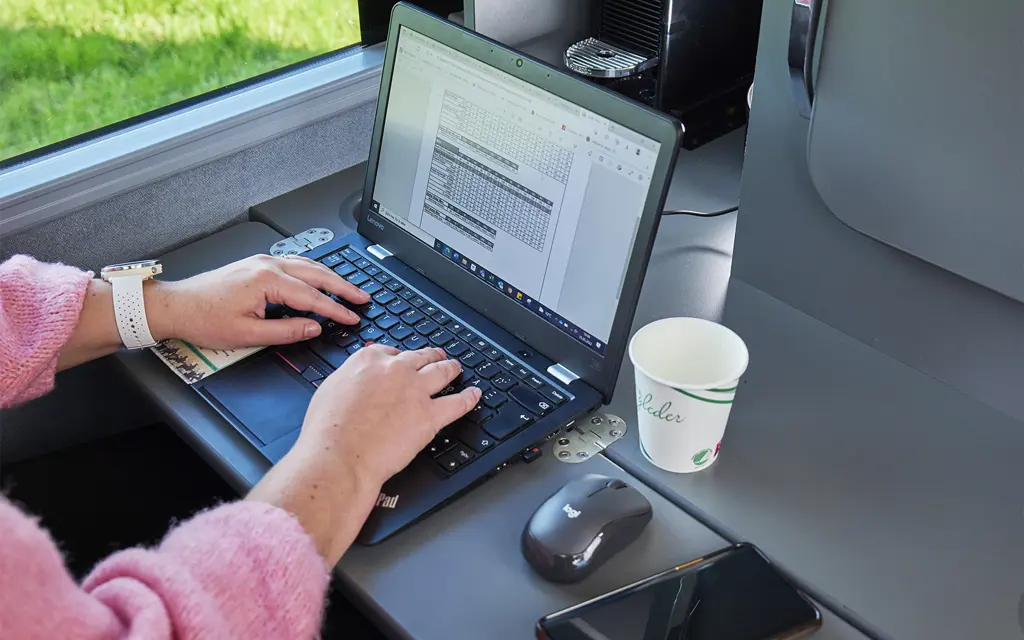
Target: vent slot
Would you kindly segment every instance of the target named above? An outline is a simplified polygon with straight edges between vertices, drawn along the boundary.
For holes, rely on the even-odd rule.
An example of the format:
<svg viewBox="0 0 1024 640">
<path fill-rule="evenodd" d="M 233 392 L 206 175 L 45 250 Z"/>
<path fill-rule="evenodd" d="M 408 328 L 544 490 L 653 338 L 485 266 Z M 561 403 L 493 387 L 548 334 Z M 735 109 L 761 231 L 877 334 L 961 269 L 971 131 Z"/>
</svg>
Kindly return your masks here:
<svg viewBox="0 0 1024 640">
<path fill-rule="evenodd" d="M 600 39 L 648 57 L 654 57 L 660 55 L 660 43 L 664 20 L 664 0 L 606 0 L 602 3 Z"/>
</svg>

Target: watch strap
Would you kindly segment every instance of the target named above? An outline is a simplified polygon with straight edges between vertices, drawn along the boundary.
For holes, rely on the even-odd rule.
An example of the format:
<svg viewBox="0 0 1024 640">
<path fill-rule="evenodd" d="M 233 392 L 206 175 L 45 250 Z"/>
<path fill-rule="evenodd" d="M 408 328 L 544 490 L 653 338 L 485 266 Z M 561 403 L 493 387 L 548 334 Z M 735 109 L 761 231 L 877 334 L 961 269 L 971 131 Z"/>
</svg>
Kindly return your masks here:
<svg viewBox="0 0 1024 640">
<path fill-rule="evenodd" d="M 111 278 L 115 316 L 117 326 L 123 345 L 129 349 L 138 349 L 150 347 L 156 344 L 150 331 L 146 314 L 143 290 L 143 275 L 128 275 Z"/>
</svg>

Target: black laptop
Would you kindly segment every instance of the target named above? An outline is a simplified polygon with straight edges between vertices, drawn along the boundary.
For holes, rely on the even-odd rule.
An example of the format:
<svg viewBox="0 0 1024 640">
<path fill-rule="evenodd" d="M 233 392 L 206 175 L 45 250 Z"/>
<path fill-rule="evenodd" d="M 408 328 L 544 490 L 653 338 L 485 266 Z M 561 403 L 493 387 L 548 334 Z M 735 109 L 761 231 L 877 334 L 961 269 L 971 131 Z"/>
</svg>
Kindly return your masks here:
<svg viewBox="0 0 1024 640">
<path fill-rule="evenodd" d="M 324 332 L 313 341 L 264 352 L 196 384 L 195 388 L 271 461 L 277 462 L 295 442 L 307 405 L 319 382 L 370 341 L 409 350 L 435 345 L 463 363 L 463 374 L 445 393 L 474 384 L 483 390 L 480 404 L 467 416 L 446 428 L 408 467 L 385 485 L 358 541 L 367 545 L 379 542 L 501 471 L 590 411 L 610 401 L 683 128 L 676 121 L 418 9 L 400 4 L 393 11 L 370 150 L 359 231 L 306 253 L 372 295 L 372 303 L 355 309 L 362 316 L 358 327 L 323 320 Z"/>
</svg>

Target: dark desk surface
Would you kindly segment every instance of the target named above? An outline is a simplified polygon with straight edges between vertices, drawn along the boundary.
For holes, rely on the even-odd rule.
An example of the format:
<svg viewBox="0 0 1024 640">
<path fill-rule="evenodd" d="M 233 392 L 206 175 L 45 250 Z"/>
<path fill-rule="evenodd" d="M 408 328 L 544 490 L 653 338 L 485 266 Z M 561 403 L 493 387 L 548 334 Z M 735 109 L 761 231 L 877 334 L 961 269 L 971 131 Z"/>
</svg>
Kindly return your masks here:
<svg viewBox="0 0 1024 640">
<path fill-rule="evenodd" d="M 604 592 L 724 545 L 724 540 L 606 459 L 596 458 L 583 465 L 562 464 L 547 456 L 531 466 L 517 465 L 427 520 L 377 547 L 351 549 L 337 569 L 352 594 L 396 637 L 435 638 L 474 638 L 485 637 L 499 639 L 530 638 L 533 621 L 546 613 Z M 525 520 L 536 506 L 568 480 L 590 471 L 622 477 L 642 490 L 655 506 L 656 518 L 640 540 L 583 583 L 570 587 L 555 586 L 537 578 L 524 563 L 518 551 L 518 537 Z M 269 466 L 253 448 L 150 353 L 121 354 L 120 359 L 145 393 L 167 412 L 171 425 L 209 462 L 241 492 L 249 488 Z M 282 236 L 263 224 L 252 222 L 235 226 L 164 257 L 167 278 L 177 278 L 265 249 Z M 826 609 L 824 627 L 815 637 L 825 640 L 853 640 L 865 637 Z M 273 222 L 276 228 L 295 234 L 303 226 L 331 226 L 340 234 L 346 231 L 339 225 L 309 215 L 309 209 L 302 209 L 300 224 L 284 218 Z M 672 206 L 713 209 L 728 206 L 727 196 L 708 195 L 689 202 L 673 202 Z M 335 202 L 316 205 L 323 215 L 334 215 L 340 197 Z M 665 223 L 682 227 L 707 221 L 678 219 Z M 711 160 L 692 163 L 694 174 L 716 162 Z M 716 219 L 731 243 L 728 217 Z M 742 142 L 742 134 L 724 142 L 723 150 Z M 325 180 L 359 184 L 351 175 Z M 321 195 L 334 193 L 323 180 L 317 187 Z M 710 251 L 714 257 L 726 259 L 715 250 Z M 289 194 L 293 201 L 304 196 Z"/>
</svg>

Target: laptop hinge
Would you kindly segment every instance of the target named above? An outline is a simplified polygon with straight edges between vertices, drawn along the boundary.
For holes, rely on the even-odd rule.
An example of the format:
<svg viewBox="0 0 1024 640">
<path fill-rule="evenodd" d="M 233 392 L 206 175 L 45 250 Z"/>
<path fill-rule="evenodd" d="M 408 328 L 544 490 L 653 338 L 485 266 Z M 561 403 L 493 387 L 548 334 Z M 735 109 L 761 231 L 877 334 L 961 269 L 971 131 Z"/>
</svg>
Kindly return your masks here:
<svg viewBox="0 0 1024 640">
<path fill-rule="evenodd" d="M 394 255 L 391 252 L 379 244 L 368 246 L 366 251 L 375 257 L 380 260 L 383 260 Z"/>
<path fill-rule="evenodd" d="M 561 382 L 566 385 L 570 384 L 574 381 L 579 379 L 579 376 L 567 367 L 561 364 L 555 364 L 547 367 L 547 373 Z"/>
</svg>

